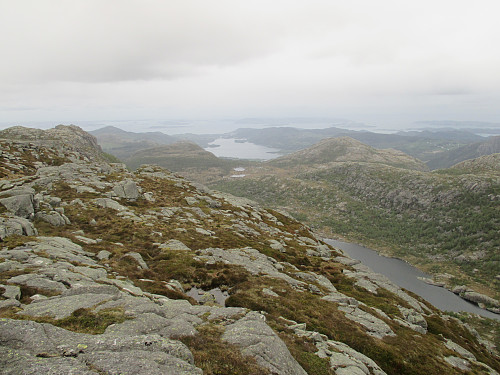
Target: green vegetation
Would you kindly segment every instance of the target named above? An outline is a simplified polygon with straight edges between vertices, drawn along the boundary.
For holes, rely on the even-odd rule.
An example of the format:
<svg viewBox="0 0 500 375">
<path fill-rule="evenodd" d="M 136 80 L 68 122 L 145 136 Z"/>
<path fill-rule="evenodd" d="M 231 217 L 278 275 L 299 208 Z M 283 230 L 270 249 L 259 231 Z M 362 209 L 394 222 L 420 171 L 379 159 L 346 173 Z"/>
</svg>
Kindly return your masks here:
<svg viewBox="0 0 500 375">
<path fill-rule="evenodd" d="M 254 358 L 249 356 L 243 356 L 236 346 L 223 342 L 221 338 L 223 332 L 222 327 L 212 324 L 207 324 L 198 328 L 198 334 L 194 336 L 182 337 L 180 338 L 183 343 L 187 345 L 193 354 L 196 366 L 202 369 L 204 375 L 262 375 L 271 374 L 268 370 L 259 366 Z"/>
<path fill-rule="evenodd" d="M 368 163 L 345 162 L 319 168 L 312 167 L 307 171 L 291 169 L 267 169 L 266 173 L 250 174 L 245 179 L 225 179 L 212 183 L 211 187 L 255 200 L 265 205 L 288 210 L 292 215 L 331 236 L 338 236 L 353 241 L 362 243 L 409 261 L 435 273 L 447 272 L 455 276 L 451 283 L 459 282 L 473 285 L 481 291 L 498 298 L 500 294 L 500 286 L 495 278 L 500 268 L 500 255 L 494 250 L 500 248 L 500 230 L 499 201 L 493 198 L 500 195 L 500 185 L 494 174 L 477 176 L 449 173 L 445 170 L 434 173 L 413 171 Z"/>
<path fill-rule="evenodd" d="M 0 317 L 14 319 L 22 319 L 35 321 L 39 323 L 46 323 L 75 332 L 91 334 L 102 334 L 106 329 L 110 325 L 124 322 L 127 319 L 122 308 L 104 309 L 96 313 L 90 309 L 81 308 L 76 310 L 68 317 L 60 319 L 55 319 L 48 317 L 41 317 L 25 316 L 16 314 L 17 310 L 16 308 L 11 308 L 0 311 Z"/>
</svg>

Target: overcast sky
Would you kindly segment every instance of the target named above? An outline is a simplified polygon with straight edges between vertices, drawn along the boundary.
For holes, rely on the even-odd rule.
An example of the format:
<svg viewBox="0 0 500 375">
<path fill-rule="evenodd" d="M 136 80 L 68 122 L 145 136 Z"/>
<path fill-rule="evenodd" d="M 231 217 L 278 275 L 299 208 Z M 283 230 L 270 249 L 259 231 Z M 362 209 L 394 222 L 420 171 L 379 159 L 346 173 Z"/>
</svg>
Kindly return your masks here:
<svg viewBox="0 0 500 375">
<path fill-rule="evenodd" d="M 303 0 L 269 1 L 247 0 L 136 0 L 0 0 L 0 122 L 16 124 L 38 121 L 69 123 L 97 121 L 159 119 L 205 119 L 259 117 L 336 117 L 376 124 L 394 124 L 424 120 L 474 120 L 500 122 L 500 0 L 421 0 L 417 1 L 397 0 Z"/>
</svg>

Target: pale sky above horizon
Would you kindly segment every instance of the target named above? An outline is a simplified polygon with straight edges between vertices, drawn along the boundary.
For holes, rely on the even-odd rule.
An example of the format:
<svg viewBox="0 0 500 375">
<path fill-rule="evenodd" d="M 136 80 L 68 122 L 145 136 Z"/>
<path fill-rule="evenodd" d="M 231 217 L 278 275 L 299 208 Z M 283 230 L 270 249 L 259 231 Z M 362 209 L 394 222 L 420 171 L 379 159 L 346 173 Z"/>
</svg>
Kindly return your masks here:
<svg viewBox="0 0 500 375">
<path fill-rule="evenodd" d="M 86 121 L 162 119 L 205 119 L 259 117 L 332 117 L 383 125 L 428 120 L 490 121 L 500 123 L 500 2 L 493 0 L 462 1 L 440 0 L 429 1 L 365 0 L 339 1 L 315 0 L 261 1 L 221 0 L 217 1 L 127 0 L 0 0 L 0 123 L 21 124 L 36 121 L 77 124 Z"/>
</svg>

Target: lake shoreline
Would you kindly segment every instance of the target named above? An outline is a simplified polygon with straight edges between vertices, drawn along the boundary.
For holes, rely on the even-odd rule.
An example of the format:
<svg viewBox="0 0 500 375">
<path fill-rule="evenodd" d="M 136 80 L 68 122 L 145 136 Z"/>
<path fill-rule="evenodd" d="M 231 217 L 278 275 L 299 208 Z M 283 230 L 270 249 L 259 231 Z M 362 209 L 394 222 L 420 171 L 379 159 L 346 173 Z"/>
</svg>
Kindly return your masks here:
<svg viewBox="0 0 500 375">
<path fill-rule="evenodd" d="M 384 275 L 399 286 L 415 293 L 442 311 L 463 312 L 476 314 L 491 319 L 500 320 L 500 315 L 487 309 L 482 308 L 477 304 L 470 301 L 455 293 L 445 286 L 438 285 L 434 285 L 422 279 L 428 279 L 433 280 L 432 276 L 417 268 L 405 260 L 394 257 L 388 257 L 379 253 L 375 250 L 363 245 L 325 237 L 324 241 L 339 249 L 348 256 L 361 262 L 376 272 Z M 363 251 L 366 255 L 362 256 Z M 401 270 L 405 272 L 397 272 Z M 414 280 L 410 279 L 412 276 Z"/>
</svg>

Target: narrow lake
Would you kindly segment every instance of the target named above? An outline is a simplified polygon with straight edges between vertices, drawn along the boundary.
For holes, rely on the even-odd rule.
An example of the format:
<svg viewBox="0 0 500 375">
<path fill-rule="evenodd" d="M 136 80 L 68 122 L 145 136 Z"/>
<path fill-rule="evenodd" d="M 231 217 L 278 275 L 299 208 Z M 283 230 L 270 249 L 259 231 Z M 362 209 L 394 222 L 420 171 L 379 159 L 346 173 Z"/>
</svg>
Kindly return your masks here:
<svg viewBox="0 0 500 375">
<path fill-rule="evenodd" d="M 430 275 L 424 273 L 414 267 L 403 261 L 398 259 L 381 256 L 374 250 L 356 244 L 327 239 L 326 242 L 337 248 L 342 250 L 352 258 L 360 261 L 365 265 L 369 267 L 375 272 L 385 275 L 393 282 L 399 286 L 415 293 L 429 302 L 440 310 L 458 312 L 463 311 L 477 314 L 492 319 L 500 320 L 500 315 L 491 312 L 480 308 L 476 305 L 464 300 L 445 288 L 427 284 L 417 277 L 430 278 Z"/>
<path fill-rule="evenodd" d="M 205 150 L 210 152 L 219 157 L 223 157 L 258 160 L 267 160 L 275 158 L 281 155 L 276 153 L 280 150 L 251 143 L 245 140 L 241 140 L 230 138 L 219 138 L 209 144 L 209 147 L 205 148 Z"/>
</svg>

